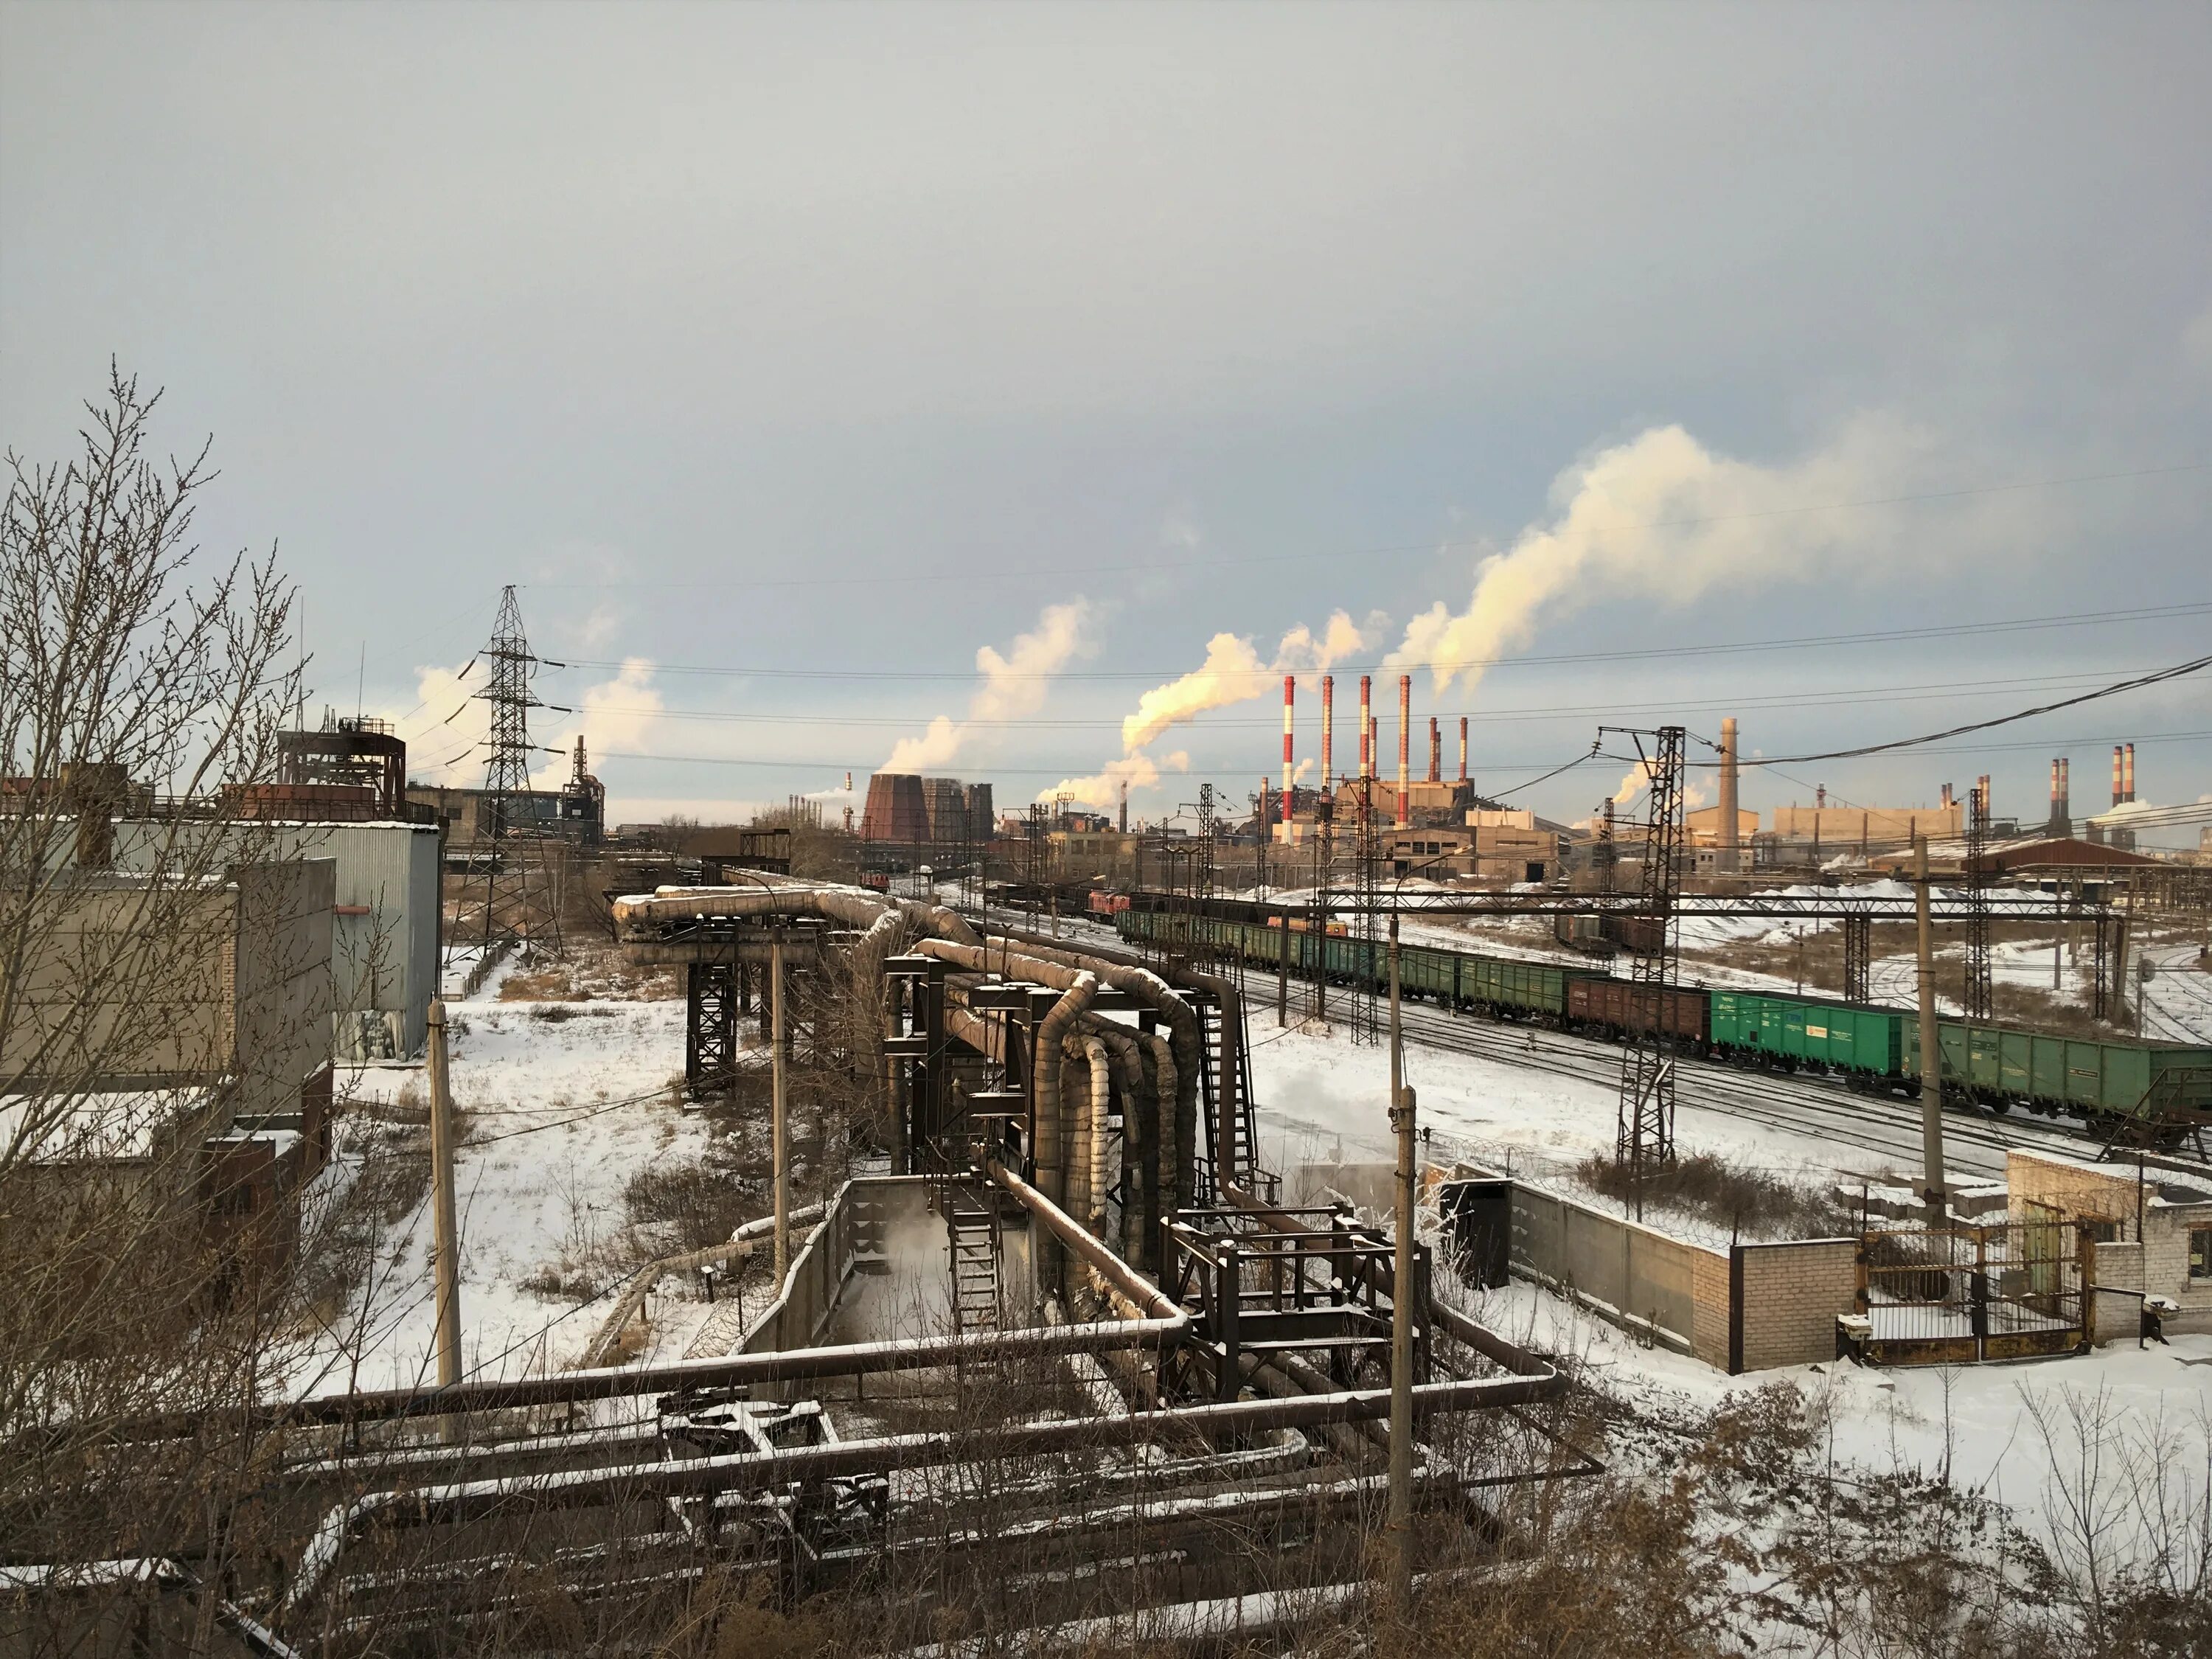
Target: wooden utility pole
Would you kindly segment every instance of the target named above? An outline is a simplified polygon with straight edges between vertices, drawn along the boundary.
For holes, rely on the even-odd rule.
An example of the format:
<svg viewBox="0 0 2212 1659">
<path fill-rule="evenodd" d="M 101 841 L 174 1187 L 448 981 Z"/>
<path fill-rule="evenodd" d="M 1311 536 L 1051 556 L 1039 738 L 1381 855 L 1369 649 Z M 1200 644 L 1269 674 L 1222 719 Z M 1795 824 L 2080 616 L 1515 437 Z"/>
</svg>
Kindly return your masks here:
<svg viewBox="0 0 2212 1659">
<path fill-rule="evenodd" d="M 775 1232 L 774 1266 L 778 1296 L 781 1293 L 789 1269 L 789 1170 L 786 1043 L 786 988 L 782 938 L 780 932 L 771 939 L 770 963 L 772 1106 L 772 1143 Z"/>
<path fill-rule="evenodd" d="M 450 1387 L 460 1382 L 458 1234 L 454 1191 L 454 1158 L 446 1009 L 442 999 L 431 1001 L 428 1016 L 427 1067 L 430 1097 L 429 1115 L 433 1171 L 434 1267 L 435 1294 L 435 1349 L 440 1387 Z"/>
<path fill-rule="evenodd" d="M 1416 1280 L 1415 1267 L 1415 1140 L 1413 1092 L 1404 1084 L 1401 1003 L 1399 918 L 1392 911 L 1387 943 L 1389 975 L 1389 1115 L 1396 1142 L 1397 1157 L 1389 1434 L 1388 1518 L 1390 1538 L 1390 1597 L 1401 1618 L 1411 1613 L 1413 1547 L 1412 1505 L 1413 1422 L 1413 1401 Z"/>
<path fill-rule="evenodd" d="M 1914 836 L 1916 912 L 1918 960 L 1917 987 L 1924 1195 L 1930 1227 L 1942 1226 L 1946 1218 L 1942 1120 L 1941 1049 L 1938 1031 L 1928 848 L 1924 835 Z"/>
</svg>

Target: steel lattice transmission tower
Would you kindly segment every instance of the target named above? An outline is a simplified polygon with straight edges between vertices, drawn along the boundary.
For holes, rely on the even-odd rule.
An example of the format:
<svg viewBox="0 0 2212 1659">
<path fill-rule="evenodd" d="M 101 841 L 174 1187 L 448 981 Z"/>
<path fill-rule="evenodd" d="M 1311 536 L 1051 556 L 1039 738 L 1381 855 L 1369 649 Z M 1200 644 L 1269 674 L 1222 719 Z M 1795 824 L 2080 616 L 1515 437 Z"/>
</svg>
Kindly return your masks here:
<svg viewBox="0 0 2212 1659">
<path fill-rule="evenodd" d="M 1679 885 L 1683 806 L 1684 727 L 1669 726 L 1653 732 L 1622 732 L 1634 741 L 1649 781 L 1649 803 L 1638 908 L 1625 930 L 1632 958 L 1627 999 L 1627 1035 L 1624 1048 L 1617 1117 L 1617 1159 L 1626 1173 L 1636 1214 L 1641 1217 L 1643 1185 L 1647 1171 L 1674 1161 L 1676 1087 L 1674 1043 L 1668 1027 L 1677 969 L 1674 911 Z M 1650 751 L 1644 747 L 1646 735 L 1655 738 Z"/>
<path fill-rule="evenodd" d="M 544 836 L 530 781 L 529 708 L 543 705 L 531 694 L 531 672 L 538 659 L 529 648 L 514 586 L 504 586 L 492 638 L 481 654 L 489 665 L 489 684 L 475 696 L 491 710 L 485 788 L 478 817 L 481 841 L 471 866 L 482 878 L 470 883 L 482 896 L 483 912 L 477 939 L 484 954 L 502 944 L 560 951 L 559 914 L 549 866 L 543 854 Z"/>
<path fill-rule="evenodd" d="M 1967 805 L 1964 871 L 1967 915 L 1962 1005 L 1965 1018 L 1984 1022 L 1993 1017 L 1993 993 L 1990 950 L 1990 943 L 1985 860 L 1990 821 L 1989 781 L 1984 776 L 1970 789 Z"/>
</svg>

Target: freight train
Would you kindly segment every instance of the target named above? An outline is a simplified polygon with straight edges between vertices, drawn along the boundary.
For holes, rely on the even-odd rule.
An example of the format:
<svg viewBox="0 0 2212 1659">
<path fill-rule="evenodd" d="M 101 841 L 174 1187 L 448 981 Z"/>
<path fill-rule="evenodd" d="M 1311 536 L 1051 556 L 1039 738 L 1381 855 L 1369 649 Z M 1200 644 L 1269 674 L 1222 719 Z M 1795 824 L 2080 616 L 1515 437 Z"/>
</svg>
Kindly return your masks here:
<svg viewBox="0 0 2212 1659">
<path fill-rule="evenodd" d="M 2059 1035 L 1945 1018 L 1937 1028 L 1944 1098 L 2005 1112 L 2016 1106 L 2046 1115 L 2069 1115 L 2106 1127 L 2140 1120 L 2155 1139 L 2169 1143 L 2212 1127 L 2212 1047 Z M 1838 1075 L 1853 1090 L 1920 1093 L 1918 1018 L 1899 1010 L 1775 993 L 1680 987 L 1665 991 L 1656 1024 L 1686 1054 L 1749 1066 Z M 1632 1015 L 1629 982 L 1597 968 L 1528 961 L 1424 945 L 1401 945 L 1401 994 L 1461 1012 L 1618 1039 L 1627 1032 Z M 1206 947 L 1265 973 L 1282 969 L 1304 981 L 1324 972 L 1330 984 L 1387 986 L 1386 948 L 1332 927 L 1324 934 L 1279 922 L 1130 908 L 1115 914 L 1116 930 L 1130 944 Z"/>
</svg>

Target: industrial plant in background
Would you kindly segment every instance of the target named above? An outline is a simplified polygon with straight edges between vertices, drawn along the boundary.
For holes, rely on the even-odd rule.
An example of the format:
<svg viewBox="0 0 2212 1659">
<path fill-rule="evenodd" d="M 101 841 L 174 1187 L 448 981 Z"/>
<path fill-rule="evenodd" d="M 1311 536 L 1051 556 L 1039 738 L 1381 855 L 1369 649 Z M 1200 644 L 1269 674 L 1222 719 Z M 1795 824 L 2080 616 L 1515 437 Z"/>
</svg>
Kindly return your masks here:
<svg viewBox="0 0 2212 1659">
<path fill-rule="evenodd" d="M 859 834 L 864 841 L 914 846 L 949 846 L 989 842 L 996 830 L 992 784 L 880 771 L 871 776 Z"/>
</svg>

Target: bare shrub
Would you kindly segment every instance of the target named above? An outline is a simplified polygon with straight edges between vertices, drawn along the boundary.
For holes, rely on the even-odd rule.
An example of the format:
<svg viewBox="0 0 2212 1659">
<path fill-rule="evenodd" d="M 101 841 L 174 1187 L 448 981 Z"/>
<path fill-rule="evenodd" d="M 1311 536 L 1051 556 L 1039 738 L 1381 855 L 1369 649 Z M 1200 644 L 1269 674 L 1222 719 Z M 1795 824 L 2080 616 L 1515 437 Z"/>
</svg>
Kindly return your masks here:
<svg viewBox="0 0 2212 1659">
<path fill-rule="evenodd" d="M 1618 1201 L 1638 1194 L 1645 1204 L 1672 1209 L 1745 1234 L 1765 1237 L 1808 1238 L 1856 1235 L 1858 1218 L 1826 1191 L 1710 1153 L 1696 1153 L 1644 1171 L 1638 1184 L 1624 1160 L 1595 1153 L 1577 1166 L 1577 1176 L 1594 1192 Z"/>
</svg>

